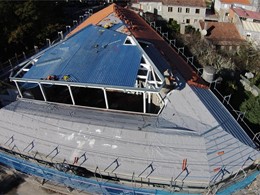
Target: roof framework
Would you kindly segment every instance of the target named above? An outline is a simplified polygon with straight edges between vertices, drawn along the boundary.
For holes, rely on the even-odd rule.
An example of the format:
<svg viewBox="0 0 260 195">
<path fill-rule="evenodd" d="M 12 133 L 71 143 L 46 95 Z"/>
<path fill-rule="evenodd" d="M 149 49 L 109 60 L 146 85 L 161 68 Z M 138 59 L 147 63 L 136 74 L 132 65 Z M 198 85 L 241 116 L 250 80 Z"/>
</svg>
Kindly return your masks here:
<svg viewBox="0 0 260 195">
<path fill-rule="evenodd" d="M 15 144 L 25 153 L 21 148 L 27 148 L 29 143 L 35 143 L 35 147 L 31 151 L 38 150 L 45 154 L 44 159 L 62 163 L 64 158 L 73 163 L 75 156 L 79 156 L 80 165 L 94 171 L 98 171 L 104 175 L 126 178 L 130 181 L 150 182 L 180 186 L 203 188 L 229 177 L 252 164 L 251 159 L 259 158 L 259 152 L 254 149 L 254 145 L 251 141 L 224 107 L 208 89 L 199 90 L 186 84 L 180 75 L 175 77 L 182 83 L 181 89 L 175 90 L 167 94 L 163 110 L 161 109 L 159 116 L 142 116 L 131 114 L 124 115 L 120 113 L 106 112 L 91 110 L 86 111 L 79 108 L 48 104 L 37 102 L 18 101 L 8 106 L 6 110 L 0 110 L 0 121 L 9 128 L 0 126 L 0 143 L 6 143 L 12 136 L 14 140 L 10 145 Z M 67 87 L 73 102 L 73 87 L 86 87 L 104 90 L 104 96 L 105 100 L 108 90 L 142 94 L 143 102 L 151 100 L 148 95 L 156 95 L 160 96 L 159 92 L 164 84 L 163 79 L 156 67 L 140 46 L 139 48 L 141 52 L 139 65 L 133 86 L 116 86 L 101 84 L 55 80 L 27 79 L 23 78 L 23 73 L 30 71 L 30 66 L 34 66 L 41 55 L 39 55 L 25 66 L 13 79 L 20 91 L 20 84 L 25 82 L 37 84 L 44 95 L 43 85 L 47 84 Z M 126 37 L 124 44 L 131 43 L 127 46 L 139 46 L 138 42 L 132 37 Z M 143 104 L 143 112 L 146 111 L 146 104 Z M 42 131 L 35 133 L 39 126 Z M 182 166 L 186 158 L 186 166 Z M 84 158 L 89 160 L 85 163 Z M 107 100 L 106 107 L 109 108 Z M 27 144 L 24 140 L 29 140 Z M 20 92 L 20 96 L 24 95 Z"/>
<path fill-rule="evenodd" d="M 15 82 L 19 92 L 20 97 L 24 97 L 22 88 L 26 88 L 39 87 L 44 101 L 49 101 L 44 89 L 44 85 L 66 86 L 69 92 L 72 104 L 76 106 L 75 96 L 71 87 L 100 89 L 103 91 L 106 104 L 106 109 L 110 109 L 107 96 L 107 91 L 114 91 L 126 93 L 143 95 L 143 113 L 147 113 L 146 102 L 151 103 L 153 93 L 160 102 L 160 107 L 163 108 L 163 102 L 159 92 L 164 85 L 164 78 L 153 62 L 145 52 L 134 37 L 123 34 L 122 33 L 96 26 L 90 25 L 55 45 L 47 49 L 23 66 L 11 80 Z"/>
</svg>

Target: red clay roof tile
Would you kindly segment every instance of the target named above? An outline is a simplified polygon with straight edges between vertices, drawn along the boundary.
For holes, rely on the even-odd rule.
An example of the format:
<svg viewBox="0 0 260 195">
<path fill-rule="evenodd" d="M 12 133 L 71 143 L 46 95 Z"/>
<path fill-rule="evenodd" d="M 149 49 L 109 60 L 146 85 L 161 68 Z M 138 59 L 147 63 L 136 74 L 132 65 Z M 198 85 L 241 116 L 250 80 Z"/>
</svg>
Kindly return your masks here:
<svg viewBox="0 0 260 195">
<path fill-rule="evenodd" d="M 206 7 L 205 1 L 203 0 L 140 0 L 139 2 L 161 2 L 165 5 L 170 5 L 183 6 L 200 7 Z M 136 1 L 138 2 L 138 0 Z"/>
<path fill-rule="evenodd" d="M 228 4 L 237 4 L 250 5 L 250 0 L 219 0 L 223 3 Z"/>
<path fill-rule="evenodd" d="M 240 35 L 237 29 L 236 28 L 235 24 L 231 23 L 217 22 L 206 22 L 206 29 L 208 34 L 204 37 L 209 40 L 210 40 L 215 43 L 213 44 L 226 45 L 238 45 L 242 43 L 240 42 L 244 42 L 244 40 Z M 201 21 L 200 20 L 201 29 L 204 29 L 205 27 L 205 22 Z"/>
<path fill-rule="evenodd" d="M 240 17 L 247 18 L 255 19 L 256 20 L 260 20 L 260 12 L 257 12 L 248 10 L 238 7 L 232 7 L 234 8 L 230 8 Z"/>
<path fill-rule="evenodd" d="M 162 0 L 163 4 L 168 5 L 184 6 L 199 7 L 206 7 L 205 1 L 203 0 Z"/>
</svg>

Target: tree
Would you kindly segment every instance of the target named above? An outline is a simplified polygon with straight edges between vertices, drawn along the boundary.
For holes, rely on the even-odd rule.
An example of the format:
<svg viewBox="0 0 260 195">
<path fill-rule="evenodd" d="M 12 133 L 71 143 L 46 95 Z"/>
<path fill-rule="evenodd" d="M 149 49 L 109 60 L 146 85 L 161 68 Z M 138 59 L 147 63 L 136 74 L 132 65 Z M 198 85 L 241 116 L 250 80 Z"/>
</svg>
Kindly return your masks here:
<svg viewBox="0 0 260 195">
<path fill-rule="evenodd" d="M 0 19 L 1 17 L 0 24 L 0 35 L 1 33 L 0 40 L 0 46 L 1 44 L 0 51 L 0 61 L 5 60 L 5 56 L 7 56 L 7 52 L 9 49 L 8 41 L 8 37 L 10 33 L 16 24 L 16 21 L 14 13 L 14 6 L 13 2 L 1 1 L 0 2 Z"/>
<path fill-rule="evenodd" d="M 15 53 L 20 54 L 24 51 L 26 53 L 33 49 L 34 44 L 40 47 L 46 44 L 46 38 L 50 38 L 52 40 L 57 38 L 57 32 L 65 29 L 65 25 L 71 24 L 73 19 L 70 11 L 71 9 L 69 2 L 55 1 L 25 0 L 27 1 L 0 1 L 0 18 L 1 16 L 0 25 L 0 43 L 2 47 L 0 49 L 0 61 L 4 61 L 11 57 L 13 57 Z M 66 10 L 69 14 L 65 14 Z M 73 4 L 72 7 L 76 5 Z"/>
<path fill-rule="evenodd" d="M 178 34 L 180 31 L 180 26 L 177 22 L 176 20 L 170 20 L 167 25 L 167 27 L 173 31 L 174 33 Z"/>
<path fill-rule="evenodd" d="M 241 111 L 246 112 L 246 113 L 245 117 L 252 123 L 258 125 L 260 125 L 260 96 L 256 97 L 255 97 L 252 95 L 250 95 L 247 100 L 246 100 L 241 104 L 240 109 Z"/>
<path fill-rule="evenodd" d="M 25 43 L 24 43 L 27 38 L 31 37 L 36 21 L 37 23 L 38 17 L 38 13 L 35 4 L 36 3 L 31 0 L 27 1 L 26 1 L 21 4 L 16 4 L 15 7 L 14 13 L 16 17 L 15 17 L 17 22 L 16 27 L 10 32 L 8 40 L 9 43 L 13 43 L 25 45 Z"/>
<path fill-rule="evenodd" d="M 259 48 L 255 48 L 251 43 L 247 43 L 247 44 L 241 46 L 240 48 L 233 57 L 235 63 L 237 68 L 238 68 L 241 70 L 248 70 L 253 72 L 256 73 L 260 71 L 260 62 L 259 64 L 260 58 L 260 52 Z"/>
</svg>

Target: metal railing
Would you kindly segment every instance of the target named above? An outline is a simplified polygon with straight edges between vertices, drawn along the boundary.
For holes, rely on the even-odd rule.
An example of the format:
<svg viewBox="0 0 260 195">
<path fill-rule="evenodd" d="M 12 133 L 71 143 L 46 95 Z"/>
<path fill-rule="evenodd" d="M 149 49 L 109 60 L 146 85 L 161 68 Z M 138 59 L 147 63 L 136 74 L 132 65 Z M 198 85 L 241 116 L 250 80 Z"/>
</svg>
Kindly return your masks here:
<svg viewBox="0 0 260 195">
<path fill-rule="evenodd" d="M 28 61 L 31 57 L 40 52 L 55 44 L 62 40 L 73 30 L 90 16 L 93 14 L 93 9 L 88 9 L 90 10 L 86 11 L 84 15 L 80 15 L 78 20 L 73 20 L 73 24 L 72 26 L 68 25 L 65 27 L 65 32 L 61 31 L 57 31 L 57 38 L 53 40 L 51 40 L 48 38 L 46 38 L 46 44 L 42 47 L 40 48 L 36 45 L 30 50 L 26 52 L 23 52 L 20 54 L 15 53 L 14 57 L 10 58 L 6 62 L 0 63 L 0 80 L 5 80 L 9 78 L 9 76 L 12 72 L 17 70 L 21 65 L 21 63 Z"/>
<path fill-rule="evenodd" d="M 244 112 L 237 110 L 231 105 L 229 101 L 231 96 L 231 94 L 229 98 L 227 96 L 223 96 L 216 86 L 220 81 L 219 79 L 215 79 L 209 86 L 211 91 L 215 94 L 215 93 L 219 95 L 219 97 L 215 95 L 218 99 L 220 99 L 223 104 L 230 111 L 232 115 L 246 131 L 249 136 L 253 141 L 256 145 L 259 150 L 260 144 L 260 133 L 255 133 L 248 125 L 244 120 L 244 119 L 246 112 Z M 201 68 L 194 63 L 194 56 L 187 56 L 185 53 L 185 46 L 177 46 L 177 39 L 169 39 L 169 35 L 168 32 L 162 32 L 162 27 L 160 26 L 156 26 L 156 21 L 150 21 L 148 16 L 147 18 L 145 14 L 143 14 L 142 17 L 164 40 L 168 42 L 171 47 L 190 65 L 192 66 L 199 76 L 201 76 L 203 68 Z"/>
</svg>

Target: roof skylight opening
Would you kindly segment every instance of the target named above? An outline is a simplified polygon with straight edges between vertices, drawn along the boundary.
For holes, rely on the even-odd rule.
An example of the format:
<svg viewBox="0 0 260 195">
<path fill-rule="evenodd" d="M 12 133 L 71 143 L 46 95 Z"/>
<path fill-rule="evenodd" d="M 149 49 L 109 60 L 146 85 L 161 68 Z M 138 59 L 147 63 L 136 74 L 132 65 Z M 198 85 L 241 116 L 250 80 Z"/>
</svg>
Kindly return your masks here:
<svg viewBox="0 0 260 195">
<path fill-rule="evenodd" d="M 129 44 L 133 45 L 132 44 L 131 41 L 128 39 L 127 38 L 124 44 L 128 45 Z"/>
<path fill-rule="evenodd" d="M 125 45 L 136 45 L 136 44 L 132 38 L 133 37 L 128 36 L 125 41 L 124 44 Z"/>
<path fill-rule="evenodd" d="M 146 64 L 146 62 L 143 56 L 141 59 L 141 64 Z"/>
</svg>

